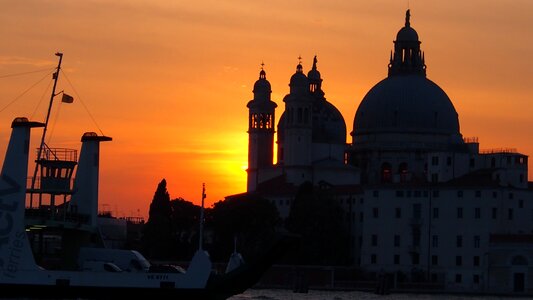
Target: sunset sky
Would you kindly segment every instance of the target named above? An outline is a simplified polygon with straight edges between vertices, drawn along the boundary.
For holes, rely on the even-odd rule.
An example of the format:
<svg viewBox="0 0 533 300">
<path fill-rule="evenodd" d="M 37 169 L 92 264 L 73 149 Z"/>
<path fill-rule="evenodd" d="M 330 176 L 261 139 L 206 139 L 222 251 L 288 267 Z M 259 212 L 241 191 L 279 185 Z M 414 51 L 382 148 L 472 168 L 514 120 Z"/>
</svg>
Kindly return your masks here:
<svg viewBox="0 0 533 300">
<path fill-rule="evenodd" d="M 171 198 L 181 197 L 194 202 L 200 201 L 202 181 L 206 183 L 208 206 L 227 195 L 244 192 L 246 188 L 247 142 L 247 103 L 252 97 L 252 89 L 263 61 L 273 91 L 272 98 L 278 104 L 277 117 L 281 116 L 284 95 L 288 93 L 288 83 L 301 55 L 304 72 L 308 71 L 316 53 L 327 99 L 339 108 L 351 132 L 356 108 L 368 90 L 386 76 L 388 59 L 397 31 L 403 26 L 406 7 L 411 9 L 411 24 L 419 34 L 426 60 L 428 77 L 444 89 L 453 102 L 458 113 L 463 137 L 479 137 L 480 149 L 499 148 L 516 148 L 522 153 L 533 156 L 533 0 L 423 0 L 371 0 L 244 1 L 107 0 L 0 0 L 0 153 L 4 153 L 13 117 L 26 116 L 36 121 L 44 121 L 50 90 L 50 75 L 12 104 L 8 104 L 48 73 L 44 71 L 21 76 L 4 77 L 10 74 L 53 69 L 57 62 L 56 51 L 65 53 L 58 88 L 75 97 L 73 105 L 56 103 L 51 121 L 49 146 L 79 148 L 81 135 L 89 130 L 113 137 L 113 141 L 101 145 L 100 208 L 113 210 L 118 216 L 145 215 L 158 182 L 165 177 Z M 32 147 L 37 147 L 40 131 L 36 129 Z M 529 180 L 533 180 L 533 161 L 530 159 Z"/>
</svg>

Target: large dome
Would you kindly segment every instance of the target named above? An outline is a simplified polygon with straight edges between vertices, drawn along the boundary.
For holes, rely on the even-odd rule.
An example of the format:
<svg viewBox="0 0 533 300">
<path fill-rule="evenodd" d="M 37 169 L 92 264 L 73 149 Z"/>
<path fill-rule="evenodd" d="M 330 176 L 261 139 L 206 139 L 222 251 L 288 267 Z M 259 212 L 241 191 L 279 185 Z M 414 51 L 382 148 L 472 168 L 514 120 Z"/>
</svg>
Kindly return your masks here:
<svg viewBox="0 0 533 300">
<path fill-rule="evenodd" d="M 459 126 L 458 115 L 450 99 L 440 87 L 424 76 L 414 75 L 391 76 L 376 84 L 366 95 L 359 106 L 355 116 L 352 136 L 357 136 L 382 133 L 417 133 L 455 135 L 459 134 Z"/>
<path fill-rule="evenodd" d="M 388 66 L 388 77 L 377 84 L 366 94 L 358 108 L 355 117 L 352 135 L 354 139 L 354 146 L 357 142 L 380 143 L 401 143 L 429 147 L 433 144 L 452 143 L 458 142 L 460 136 L 458 115 L 450 99 L 440 87 L 426 77 L 426 67 L 424 54 L 421 50 L 417 32 L 410 25 L 410 11 L 406 10 L 405 26 L 398 32 L 394 46 L 394 53 L 391 57 Z"/>
</svg>

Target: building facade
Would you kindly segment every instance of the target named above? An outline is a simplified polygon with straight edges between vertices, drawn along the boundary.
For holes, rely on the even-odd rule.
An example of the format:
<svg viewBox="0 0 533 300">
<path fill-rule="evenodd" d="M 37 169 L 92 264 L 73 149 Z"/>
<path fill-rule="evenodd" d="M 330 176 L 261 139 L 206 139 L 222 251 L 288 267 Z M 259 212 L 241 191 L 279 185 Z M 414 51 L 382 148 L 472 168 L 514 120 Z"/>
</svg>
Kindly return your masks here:
<svg viewBox="0 0 533 300">
<path fill-rule="evenodd" d="M 402 273 L 412 280 L 420 279 L 440 283 L 448 290 L 490 292 L 533 292 L 533 196 L 533 183 L 528 182 L 528 156 L 511 149 L 480 150 L 477 138 L 464 138 L 460 131 L 458 114 L 446 93 L 435 83 L 428 79 L 425 58 L 418 35 L 410 23 L 410 14 L 408 9 L 404 26 L 397 34 L 388 64 L 388 76 L 368 91 L 360 104 L 354 117 L 351 144 L 346 141 L 347 130 L 343 115 L 326 99 L 316 56 L 310 71 L 305 75 L 300 61 L 290 79 L 290 90 L 283 100 L 285 107 L 275 131 L 275 103 L 270 99 L 271 87 L 263 69 L 254 87 L 254 98 L 249 103 L 249 160 L 247 193 L 259 194 L 275 203 L 282 217 L 287 217 L 298 187 L 304 182 L 331 186 L 339 204 L 344 209 L 346 222 L 350 229 L 352 250 L 355 265 L 368 272 Z M 276 164 L 273 155 L 275 145 L 277 149 Z"/>
</svg>

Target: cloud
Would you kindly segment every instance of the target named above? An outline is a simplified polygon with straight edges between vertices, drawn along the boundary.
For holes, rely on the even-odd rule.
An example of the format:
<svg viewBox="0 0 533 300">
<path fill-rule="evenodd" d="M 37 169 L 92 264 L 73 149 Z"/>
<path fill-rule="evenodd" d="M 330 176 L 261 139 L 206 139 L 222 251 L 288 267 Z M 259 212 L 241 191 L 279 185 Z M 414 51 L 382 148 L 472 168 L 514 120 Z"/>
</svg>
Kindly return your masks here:
<svg viewBox="0 0 533 300">
<path fill-rule="evenodd" d="M 50 60 L 46 60 L 28 57 L 16 56 L 4 56 L 0 55 L 0 66 L 24 65 L 25 65 L 37 67 L 52 67 L 56 65 L 58 61 Z"/>
</svg>

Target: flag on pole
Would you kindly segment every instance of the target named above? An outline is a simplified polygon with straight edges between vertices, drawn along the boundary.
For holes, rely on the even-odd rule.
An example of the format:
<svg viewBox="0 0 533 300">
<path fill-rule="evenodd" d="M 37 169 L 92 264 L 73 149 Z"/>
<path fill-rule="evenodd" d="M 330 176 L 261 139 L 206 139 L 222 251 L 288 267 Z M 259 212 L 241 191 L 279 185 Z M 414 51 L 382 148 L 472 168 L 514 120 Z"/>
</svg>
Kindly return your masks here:
<svg viewBox="0 0 533 300">
<path fill-rule="evenodd" d="M 65 93 L 63 93 L 62 98 L 62 102 L 67 103 L 73 103 L 74 98 L 71 96 Z"/>
</svg>

